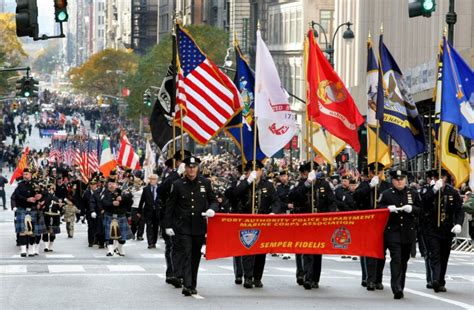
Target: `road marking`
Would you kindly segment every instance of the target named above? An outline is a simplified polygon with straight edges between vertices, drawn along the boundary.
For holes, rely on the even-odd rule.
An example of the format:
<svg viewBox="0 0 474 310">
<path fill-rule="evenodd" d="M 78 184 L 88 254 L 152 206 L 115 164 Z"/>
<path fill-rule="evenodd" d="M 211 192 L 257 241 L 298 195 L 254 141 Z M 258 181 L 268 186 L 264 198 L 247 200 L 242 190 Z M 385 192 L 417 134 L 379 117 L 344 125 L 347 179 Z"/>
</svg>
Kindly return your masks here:
<svg viewBox="0 0 474 310">
<path fill-rule="evenodd" d="M 74 255 L 70 254 L 46 254 L 45 257 L 50 259 L 61 258 L 74 258 Z"/>
<path fill-rule="evenodd" d="M 145 270 L 143 267 L 136 265 L 107 265 L 107 268 L 112 272 L 145 272 Z"/>
<path fill-rule="evenodd" d="M 206 299 L 204 297 L 198 294 L 194 294 L 190 296 L 194 297 L 192 298 L 199 299 Z"/>
<path fill-rule="evenodd" d="M 234 268 L 229 266 L 219 266 L 217 267 L 225 270 L 234 271 Z"/>
<path fill-rule="evenodd" d="M 22 273 L 26 273 L 27 271 L 27 266 L 25 265 L 0 265 L 0 274 L 7 274 Z"/>
<path fill-rule="evenodd" d="M 450 304 L 455 305 L 464 309 L 473 309 L 474 305 L 472 305 L 458 301 L 446 298 L 445 298 L 430 294 L 419 291 L 413 289 L 405 288 L 404 291 L 412 294 L 428 298 L 445 302 Z M 390 286 L 390 284 L 388 283 L 384 283 L 385 286 Z"/>
<path fill-rule="evenodd" d="M 85 272 L 84 267 L 81 265 L 48 265 L 49 272 L 52 273 L 58 273 L 77 272 Z"/>
<path fill-rule="evenodd" d="M 140 254 L 141 257 L 144 258 L 148 259 L 161 258 L 165 258 L 165 255 L 163 254 Z"/>
<path fill-rule="evenodd" d="M 72 277 L 76 276 L 87 277 L 113 277 L 117 276 L 121 277 L 126 276 L 157 276 L 156 274 L 142 273 L 68 273 L 54 273 L 56 274 L 49 273 L 33 274 L 35 273 L 30 274 L 26 273 L 27 274 L 9 275 L 0 275 L 0 278 L 7 278 L 30 277 L 60 277 L 58 276 L 67 277 Z"/>
</svg>

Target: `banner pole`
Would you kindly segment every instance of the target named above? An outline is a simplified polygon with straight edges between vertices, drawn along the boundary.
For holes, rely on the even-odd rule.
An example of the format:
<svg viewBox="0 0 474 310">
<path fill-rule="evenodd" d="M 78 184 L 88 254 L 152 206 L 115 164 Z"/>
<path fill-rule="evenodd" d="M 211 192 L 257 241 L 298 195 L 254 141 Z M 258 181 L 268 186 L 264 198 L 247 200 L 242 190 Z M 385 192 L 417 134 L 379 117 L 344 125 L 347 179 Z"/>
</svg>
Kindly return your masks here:
<svg viewBox="0 0 474 310">
<path fill-rule="evenodd" d="M 313 121 L 310 120 L 310 144 L 309 153 L 311 157 L 310 158 L 310 167 L 311 173 L 314 169 L 313 156 L 313 149 L 312 151 L 313 145 Z M 317 210 L 314 205 L 314 187 L 312 183 L 311 186 L 311 203 L 312 213 L 316 213 L 317 211 Z"/>
<path fill-rule="evenodd" d="M 257 137 L 257 132 L 258 128 L 257 123 L 257 117 L 255 117 L 254 124 L 254 132 L 253 151 L 253 171 L 257 170 L 256 169 L 256 157 Z M 252 214 L 255 214 L 255 202 L 256 184 L 256 180 L 254 180 L 254 181 L 252 184 Z"/>
<path fill-rule="evenodd" d="M 176 107 L 176 93 L 177 61 L 177 40 L 176 33 L 177 21 L 175 15 L 173 19 L 172 38 L 172 64 L 173 74 L 171 92 L 171 107 L 174 108 Z M 172 165 L 173 169 L 176 169 L 176 161 L 174 157 L 174 153 L 176 152 L 176 130 L 175 119 L 176 115 L 174 111 L 172 111 L 173 119 L 172 124 L 173 134 L 172 149 L 171 156 L 173 156 Z"/>
<path fill-rule="evenodd" d="M 243 143 L 244 143 L 243 136 L 243 129 L 241 124 L 240 129 L 240 143 L 241 161 L 242 167 L 241 172 L 243 176 L 245 170 L 244 166 L 245 162 L 244 156 Z"/>
</svg>

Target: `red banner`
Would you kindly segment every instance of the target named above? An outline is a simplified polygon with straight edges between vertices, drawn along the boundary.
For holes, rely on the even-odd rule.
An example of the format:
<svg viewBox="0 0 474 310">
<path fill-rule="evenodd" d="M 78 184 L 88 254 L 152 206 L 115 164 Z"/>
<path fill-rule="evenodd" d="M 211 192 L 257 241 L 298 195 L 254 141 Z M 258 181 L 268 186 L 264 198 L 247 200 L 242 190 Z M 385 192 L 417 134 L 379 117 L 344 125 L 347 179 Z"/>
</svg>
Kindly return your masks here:
<svg viewBox="0 0 474 310">
<path fill-rule="evenodd" d="M 326 254 L 335 254 L 365 256 L 377 258 L 383 258 L 383 240 L 384 230 L 390 212 L 386 209 L 331 213 L 280 215 L 219 214 L 212 218 L 209 217 L 206 247 L 206 260 L 236 256 L 270 253 Z"/>
</svg>

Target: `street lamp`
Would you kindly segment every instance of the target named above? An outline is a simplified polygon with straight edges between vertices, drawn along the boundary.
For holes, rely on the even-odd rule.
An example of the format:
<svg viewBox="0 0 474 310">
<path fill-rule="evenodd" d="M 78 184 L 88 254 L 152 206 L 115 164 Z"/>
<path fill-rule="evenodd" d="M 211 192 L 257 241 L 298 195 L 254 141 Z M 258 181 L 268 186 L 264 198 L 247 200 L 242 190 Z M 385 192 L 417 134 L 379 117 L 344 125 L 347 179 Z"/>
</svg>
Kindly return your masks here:
<svg viewBox="0 0 474 310">
<path fill-rule="evenodd" d="M 340 28 L 344 26 L 348 26 L 347 27 L 343 34 L 343 39 L 350 40 L 355 38 L 354 32 L 352 31 L 351 26 L 354 24 L 349 21 L 345 23 L 340 24 L 336 29 L 333 35 L 331 42 L 329 43 L 327 39 L 327 35 L 325 30 L 322 25 L 316 22 L 312 21 L 311 24 L 313 31 L 315 37 L 318 37 L 318 33 L 314 26 L 317 25 L 321 30 L 325 38 L 325 41 L 326 49 L 323 51 L 329 55 L 329 61 L 332 67 L 334 67 L 334 44 L 336 35 Z"/>
</svg>

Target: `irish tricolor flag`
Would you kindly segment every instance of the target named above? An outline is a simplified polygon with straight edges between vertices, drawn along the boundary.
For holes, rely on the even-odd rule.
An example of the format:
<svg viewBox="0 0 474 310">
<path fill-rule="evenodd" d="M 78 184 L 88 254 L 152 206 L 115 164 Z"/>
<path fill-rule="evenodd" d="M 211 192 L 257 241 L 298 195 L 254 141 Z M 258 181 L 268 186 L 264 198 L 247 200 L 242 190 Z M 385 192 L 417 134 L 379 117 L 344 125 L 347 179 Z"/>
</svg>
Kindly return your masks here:
<svg viewBox="0 0 474 310">
<path fill-rule="evenodd" d="M 103 173 L 104 177 L 108 177 L 109 176 L 111 171 L 117 166 L 117 163 L 114 158 L 111 151 L 109 140 L 105 138 L 102 145 L 102 151 L 100 159 L 100 166 L 99 170 Z"/>
</svg>

